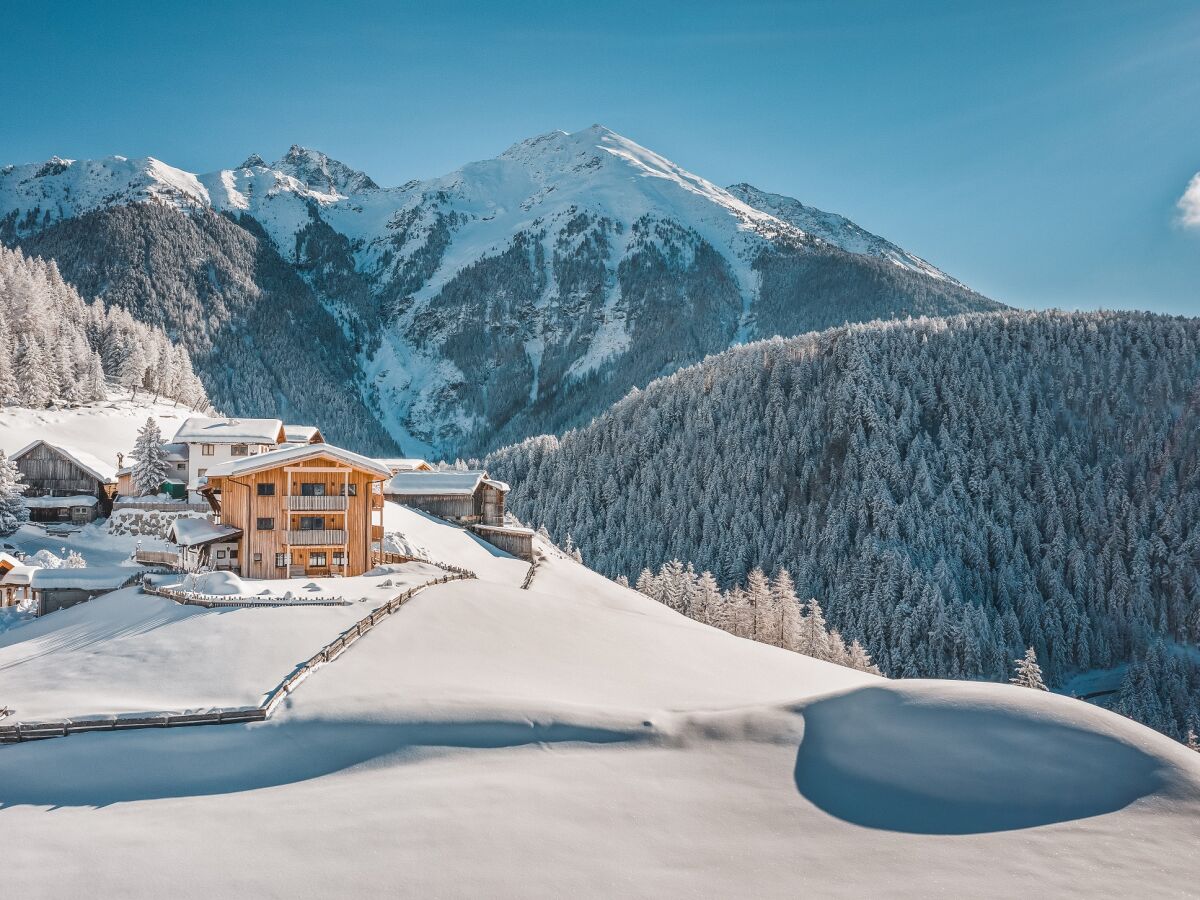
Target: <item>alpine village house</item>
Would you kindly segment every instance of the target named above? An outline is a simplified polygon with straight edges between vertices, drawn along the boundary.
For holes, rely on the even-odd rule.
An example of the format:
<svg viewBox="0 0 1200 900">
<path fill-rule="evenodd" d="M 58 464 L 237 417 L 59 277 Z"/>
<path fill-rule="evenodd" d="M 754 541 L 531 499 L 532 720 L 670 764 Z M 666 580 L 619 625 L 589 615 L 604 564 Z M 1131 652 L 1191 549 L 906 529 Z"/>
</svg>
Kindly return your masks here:
<svg viewBox="0 0 1200 900">
<path fill-rule="evenodd" d="M 388 468 L 377 461 L 326 443 L 295 444 L 271 452 L 230 459 L 207 469 L 200 491 L 220 517 L 220 524 L 195 542 L 214 545 L 206 561 L 217 568 L 229 568 L 248 578 L 282 578 L 293 576 L 361 575 L 374 565 L 375 550 L 383 541 L 383 496 L 380 485 L 392 475 Z M 228 554 L 225 560 L 214 554 Z"/>
</svg>

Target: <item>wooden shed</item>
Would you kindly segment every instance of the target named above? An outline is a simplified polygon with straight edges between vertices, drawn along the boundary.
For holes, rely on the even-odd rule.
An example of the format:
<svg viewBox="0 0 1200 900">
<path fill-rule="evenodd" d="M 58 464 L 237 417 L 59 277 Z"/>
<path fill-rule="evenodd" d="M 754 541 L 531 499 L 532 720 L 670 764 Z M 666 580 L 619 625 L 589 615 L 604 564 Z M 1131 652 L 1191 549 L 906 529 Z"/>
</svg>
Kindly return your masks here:
<svg viewBox="0 0 1200 900">
<path fill-rule="evenodd" d="M 509 488 L 507 484 L 488 478 L 486 471 L 414 471 L 400 471 L 384 484 L 383 492 L 386 498 L 460 524 L 498 526 L 504 525 L 505 498 Z"/>
<path fill-rule="evenodd" d="M 45 522 L 68 522 L 82 524 L 110 513 L 112 500 L 117 488 L 117 467 L 75 448 L 38 439 L 12 456 L 12 460 L 24 477 L 25 497 L 33 501 L 28 503 L 31 520 Z"/>
</svg>

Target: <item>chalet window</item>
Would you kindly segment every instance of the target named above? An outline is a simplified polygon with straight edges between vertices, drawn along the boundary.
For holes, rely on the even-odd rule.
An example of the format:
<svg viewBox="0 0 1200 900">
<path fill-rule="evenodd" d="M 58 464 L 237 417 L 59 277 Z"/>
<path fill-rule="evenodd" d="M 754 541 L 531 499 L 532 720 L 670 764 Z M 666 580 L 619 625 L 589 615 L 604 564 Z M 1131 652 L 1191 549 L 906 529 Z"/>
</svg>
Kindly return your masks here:
<svg viewBox="0 0 1200 900">
<path fill-rule="evenodd" d="M 338 495 L 347 495 L 352 497 L 357 496 L 357 489 L 358 485 L 354 483 L 347 484 L 342 484 L 338 486 Z"/>
<path fill-rule="evenodd" d="M 214 455 L 215 451 L 214 445 L 210 444 L 202 444 L 202 455 L 206 456 L 210 456 Z"/>
<path fill-rule="evenodd" d="M 217 550 L 216 555 L 217 559 L 225 559 L 227 554 L 225 550 Z"/>
<path fill-rule="evenodd" d="M 275 495 L 275 483 L 257 483 L 257 496 L 271 496 Z"/>
<path fill-rule="evenodd" d="M 324 517 L 320 516 L 300 516 L 300 530 L 322 530 L 324 527 Z"/>
<path fill-rule="evenodd" d="M 238 549 L 234 548 L 229 550 L 228 554 L 230 560 L 238 560 Z"/>
<path fill-rule="evenodd" d="M 256 526 L 257 530 L 262 531 L 274 530 L 274 517 L 258 517 L 256 521 Z"/>
<path fill-rule="evenodd" d="M 237 457 L 243 457 L 249 455 L 249 448 L 247 444 L 233 444 L 231 447 L 231 455 Z"/>
<path fill-rule="evenodd" d="M 345 560 L 344 553 L 340 551 L 337 551 L 332 554 L 332 558 L 333 564 L 339 566 L 344 565 Z"/>
<path fill-rule="evenodd" d="M 288 563 L 288 553 L 275 553 L 275 566 L 279 568 L 287 567 Z"/>
<path fill-rule="evenodd" d="M 198 468 L 197 473 L 197 477 L 201 477 L 205 476 L 207 472 L 207 468 Z"/>
<path fill-rule="evenodd" d="M 309 556 L 308 564 L 313 567 L 326 565 L 326 552 L 314 552 L 310 551 Z"/>
<path fill-rule="evenodd" d="M 253 561 L 257 563 L 262 562 L 262 553 L 257 553 L 257 552 L 253 554 Z"/>
<path fill-rule="evenodd" d="M 176 462 L 176 471 L 184 471 L 186 468 L 186 463 L 182 462 Z"/>
<path fill-rule="evenodd" d="M 300 496 L 325 496 L 326 492 L 326 485 L 323 483 L 300 483 Z"/>
</svg>

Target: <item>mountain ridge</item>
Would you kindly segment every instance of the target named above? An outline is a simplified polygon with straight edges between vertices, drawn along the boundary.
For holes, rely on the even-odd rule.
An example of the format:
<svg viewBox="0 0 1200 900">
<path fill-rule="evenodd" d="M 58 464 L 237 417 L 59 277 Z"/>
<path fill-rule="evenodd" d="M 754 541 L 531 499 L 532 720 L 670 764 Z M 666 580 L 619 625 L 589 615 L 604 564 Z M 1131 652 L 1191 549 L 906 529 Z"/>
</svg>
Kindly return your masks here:
<svg viewBox="0 0 1200 900">
<path fill-rule="evenodd" d="M 473 162 L 439 177 L 388 188 L 322 152 L 295 145 L 275 164 L 253 154 L 240 168 L 192 175 L 150 157 L 6 167 L 0 171 L 0 241 L 66 255 L 70 247 L 45 235 L 75 217 L 119 206 L 158 205 L 192 217 L 207 209 L 264 234 L 283 263 L 292 267 L 353 346 L 357 373 L 348 385 L 371 417 L 358 416 L 355 433 L 374 427 L 410 453 L 442 456 L 482 452 L 507 441 L 584 422 L 633 387 L 749 339 L 810 331 L 849 321 L 999 308 L 932 265 L 839 216 L 739 185 L 728 191 L 601 125 L 574 132 L 554 131 L 516 142 L 495 158 Z M 174 320 L 172 295 L 195 287 L 148 284 L 135 304 L 168 327 L 187 331 L 190 323 Z M 132 270 L 145 264 L 133 254 L 116 264 Z M 107 285 L 88 278 L 88 288 L 104 294 Z M 68 278 L 78 268 L 59 260 Z M 302 388 L 280 385 L 285 397 Z"/>
</svg>

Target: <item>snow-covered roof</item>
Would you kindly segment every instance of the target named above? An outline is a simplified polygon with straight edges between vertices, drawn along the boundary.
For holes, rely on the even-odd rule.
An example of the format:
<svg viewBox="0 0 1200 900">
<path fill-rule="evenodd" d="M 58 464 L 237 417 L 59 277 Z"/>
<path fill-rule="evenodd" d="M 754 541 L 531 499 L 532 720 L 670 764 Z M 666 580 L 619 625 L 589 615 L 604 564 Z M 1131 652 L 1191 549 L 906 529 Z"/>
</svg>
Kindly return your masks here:
<svg viewBox="0 0 1200 900">
<path fill-rule="evenodd" d="M 6 564 L 11 567 L 22 565 L 22 561 L 13 555 L 0 551 L 0 564 Z"/>
<path fill-rule="evenodd" d="M 259 443 L 274 444 L 283 440 L 283 422 L 278 419 L 217 418 L 191 417 L 183 423 L 174 437 L 174 442 L 193 443 Z"/>
<path fill-rule="evenodd" d="M 446 471 L 436 472 L 410 471 L 396 473 L 383 487 L 384 494 L 398 496 L 435 495 L 469 495 L 474 493 L 481 481 L 485 481 L 486 473 L 482 471 Z"/>
<path fill-rule="evenodd" d="M 67 507 L 86 506 L 95 506 L 98 502 L 98 498 L 93 495 L 73 495 L 71 496 L 53 496 L 23 497 L 22 500 L 27 508 L 36 509 L 55 509 Z"/>
<path fill-rule="evenodd" d="M 41 568 L 35 565 L 20 563 L 11 568 L 0 577 L 0 584 L 19 585 L 29 585 L 33 579 L 33 574 Z"/>
<path fill-rule="evenodd" d="M 241 530 L 231 526 L 212 523 L 207 518 L 191 517 L 180 517 L 173 522 L 168 539 L 179 546 L 191 547 L 223 540 L 233 540 L 242 534 Z"/>
<path fill-rule="evenodd" d="M 36 589 L 77 588 L 84 589 L 116 589 L 141 571 L 139 567 L 117 566 L 80 567 L 78 568 L 38 568 L 32 579 L 32 587 Z"/>
<path fill-rule="evenodd" d="M 290 443 L 310 443 L 314 441 L 323 442 L 324 439 L 318 427 L 309 425 L 284 424 L 284 429 L 286 441 Z"/>
<path fill-rule="evenodd" d="M 116 483 L 117 469 L 115 464 L 104 461 L 84 451 L 65 445 L 42 440 L 35 440 L 18 451 L 10 457 L 15 461 L 38 446 L 43 444 L 51 448 L 69 459 L 79 467 L 84 470 L 103 483 L 112 484 Z"/>
<path fill-rule="evenodd" d="M 420 470 L 431 471 L 432 468 L 428 462 L 423 459 L 415 458 L 381 458 L 376 460 L 387 467 L 394 473 L 405 471 L 415 471 Z"/>
<path fill-rule="evenodd" d="M 208 469 L 206 473 L 207 478 L 239 475 L 263 470 L 325 456 L 358 469 L 364 470 L 383 478 L 389 477 L 392 473 L 375 460 L 327 443 L 302 444 L 221 463 Z"/>
</svg>

